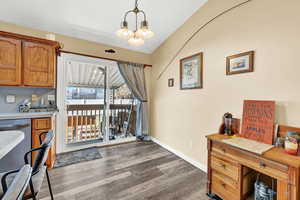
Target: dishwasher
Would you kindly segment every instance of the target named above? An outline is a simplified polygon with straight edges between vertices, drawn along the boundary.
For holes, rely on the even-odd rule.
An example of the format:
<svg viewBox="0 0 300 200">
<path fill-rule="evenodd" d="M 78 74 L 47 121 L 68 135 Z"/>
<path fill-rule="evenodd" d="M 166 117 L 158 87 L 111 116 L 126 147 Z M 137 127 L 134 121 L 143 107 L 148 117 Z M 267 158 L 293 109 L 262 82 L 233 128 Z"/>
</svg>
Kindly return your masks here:
<svg viewBox="0 0 300 200">
<path fill-rule="evenodd" d="M 24 161 L 24 157 L 25 153 L 31 150 L 31 119 L 17 119 L 13 120 L 0 120 L 0 131 L 5 131 L 18 130 L 24 132 L 24 138 L 22 141 L 0 160 L 0 172 L 4 172 L 20 168 L 25 164 Z M 31 158 L 29 158 L 29 159 L 31 163 Z"/>
</svg>

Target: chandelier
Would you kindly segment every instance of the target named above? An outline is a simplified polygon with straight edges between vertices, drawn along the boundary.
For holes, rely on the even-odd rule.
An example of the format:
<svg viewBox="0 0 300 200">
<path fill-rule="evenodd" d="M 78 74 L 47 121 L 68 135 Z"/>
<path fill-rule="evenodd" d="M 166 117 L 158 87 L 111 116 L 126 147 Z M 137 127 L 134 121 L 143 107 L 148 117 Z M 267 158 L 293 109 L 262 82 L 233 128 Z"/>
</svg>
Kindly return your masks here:
<svg viewBox="0 0 300 200">
<path fill-rule="evenodd" d="M 144 44 L 144 39 L 145 39 L 153 37 L 154 33 L 150 30 L 149 29 L 148 21 L 146 19 L 146 15 L 144 11 L 139 9 L 138 6 L 138 0 L 135 0 L 135 8 L 132 10 L 127 11 L 125 14 L 124 19 L 121 24 L 121 29 L 117 31 L 117 35 L 122 38 L 124 39 L 128 39 L 129 44 L 135 46 L 139 46 Z M 133 13 L 135 16 L 135 30 L 133 31 L 128 28 L 128 23 L 126 19 L 129 13 Z M 141 21 L 140 26 L 140 28 L 138 28 L 138 18 L 139 14 L 142 14 L 143 16 L 143 21 Z"/>
</svg>

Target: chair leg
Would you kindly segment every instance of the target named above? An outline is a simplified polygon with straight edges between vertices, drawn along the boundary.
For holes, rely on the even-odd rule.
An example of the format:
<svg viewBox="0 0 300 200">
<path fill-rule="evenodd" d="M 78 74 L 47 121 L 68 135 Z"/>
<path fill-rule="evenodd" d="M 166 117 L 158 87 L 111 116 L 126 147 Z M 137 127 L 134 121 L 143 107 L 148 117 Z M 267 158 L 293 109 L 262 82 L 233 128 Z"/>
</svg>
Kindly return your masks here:
<svg viewBox="0 0 300 200">
<path fill-rule="evenodd" d="M 36 200 L 35 192 L 34 189 L 33 184 L 31 179 L 29 184 L 30 186 L 30 190 L 32 195 L 32 199 L 35 200 Z"/>
<path fill-rule="evenodd" d="M 48 172 L 48 170 L 46 167 L 46 173 L 48 186 L 51 198 L 51 200 L 54 200 L 52 191 L 51 184 Z"/>
</svg>

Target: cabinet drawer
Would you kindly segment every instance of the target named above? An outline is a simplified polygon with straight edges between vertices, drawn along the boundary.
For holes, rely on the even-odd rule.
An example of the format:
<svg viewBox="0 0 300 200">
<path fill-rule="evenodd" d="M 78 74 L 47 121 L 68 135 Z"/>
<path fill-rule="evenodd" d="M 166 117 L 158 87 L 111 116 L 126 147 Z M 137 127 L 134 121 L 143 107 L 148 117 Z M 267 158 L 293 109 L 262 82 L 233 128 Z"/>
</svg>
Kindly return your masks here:
<svg viewBox="0 0 300 200">
<path fill-rule="evenodd" d="M 212 169 L 213 169 L 218 172 L 226 175 L 227 176 L 228 176 L 234 180 L 237 181 L 239 180 L 239 168 L 237 164 L 237 163 L 230 162 L 219 158 L 214 156 L 212 156 L 211 159 L 211 165 Z"/>
<path fill-rule="evenodd" d="M 225 159 L 226 158 L 241 163 L 245 166 L 249 167 L 256 170 L 257 171 L 265 174 L 269 174 L 272 176 L 281 180 L 288 180 L 288 173 L 289 167 L 285 165 L 268 159 L 262 158 L 262 156 L 254 154 L 254 153 L 243 151 L 242 153 L 239 149 L 232 147 L 227 146 L 229 145 L 217 143 L 213 143 L 212 148 L 212 155 L 219 155 L 217 156 Z"/>
<path fill-rule="evenodd" d="M 51 118 L 41 118 L 39 119 L 33 119 L 33 129 L 38 130 L 44 130 L 51 129 Z"/>
<path fill-rule="evenodd" d="M 212 171 L 212 192 L 216 194 L 225 200 L 238 200 L 240 195 L 238 187 L 239 186 L 235 183 L 229 178 L 216 172 L 217 171 Z"/>
</svg>

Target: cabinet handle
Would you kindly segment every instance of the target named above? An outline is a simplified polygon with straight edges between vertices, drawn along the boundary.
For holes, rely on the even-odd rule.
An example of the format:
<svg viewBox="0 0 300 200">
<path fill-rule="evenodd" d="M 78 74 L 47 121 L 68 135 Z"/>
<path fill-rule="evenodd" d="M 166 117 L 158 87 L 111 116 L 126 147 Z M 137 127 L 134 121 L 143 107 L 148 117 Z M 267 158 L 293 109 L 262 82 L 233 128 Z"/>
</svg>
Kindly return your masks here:
<svg viewBox="0 0 300 200">
<path fill-rule="evenodd" d="M 260 168 L 266 168 L 266 164 L 262 162 L 259 163 Z"/>
<path fill-rule="evenodd" d="M 222 167 L 224 170 L 226 167 L 226 165 L 225 164 L 221 164 L 220 167 Z"/>
<path fill-rule="evenodd" d="M 226 188 L 226 184 L 223 183 L 223 184 L 220 185 L 225 189 Z"/>
<path fill-rule="evenodd" d="M 226 153 L 226 149 L 222 149 L 222 152 L 225 153 Z"/>
</svg>

